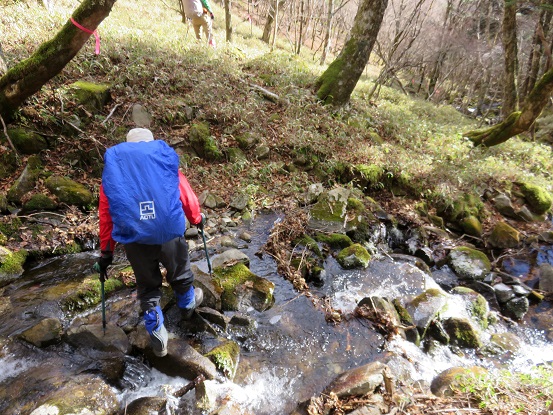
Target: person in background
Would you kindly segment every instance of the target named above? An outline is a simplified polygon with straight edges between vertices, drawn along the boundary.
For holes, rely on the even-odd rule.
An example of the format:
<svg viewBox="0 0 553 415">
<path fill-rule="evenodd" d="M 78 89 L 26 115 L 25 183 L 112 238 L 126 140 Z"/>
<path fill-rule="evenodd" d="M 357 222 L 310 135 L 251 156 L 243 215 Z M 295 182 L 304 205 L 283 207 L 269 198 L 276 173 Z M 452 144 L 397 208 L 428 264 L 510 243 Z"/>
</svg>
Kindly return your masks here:
<svg viewBox="0 0 553 415">
<path fill-rule="evenodd" d="M 212 33 L 212 21 L 214 20 L 214 16 L 208 0 L 183 0 L 182 3 L 185 16 L 191 20 L 197 40 L 201 40 L 201 33 L 202 29 L 209 45 L 214 47 L 215 45 Z"/>
<path fill-rule="evenodd" d="M 183 319 L 188 320 L 203 300 L 203 291 L 193 286 L 194 276 L 191 270 L 187 242 L 184 237 L 186 219 L 202 231 L 206 217 L 200 211 L 199 202 L 188 181 L 179 169 L 179 158 L 175 151 L 162 140 L 154 140 L 151 130 L 136 127 L 128 132 L 126 142 L 113 146 L 106 151 L 99 200 L 99 234 L 101 255 L 93 266 L 103 277 L 113 260 L 113 251 L 116 243 L 122 244 L 135 275 L 137 287 L 137 294 L 146 329 L 149 333 L 153 350 L 156 355 L 162 357 L 167 354 L 168 335 L 164 323 L 164 316 L 160 307 L 162 276 L 159 263 L 167 270 L 166 279 L 172 288 Z"/>
</svg>

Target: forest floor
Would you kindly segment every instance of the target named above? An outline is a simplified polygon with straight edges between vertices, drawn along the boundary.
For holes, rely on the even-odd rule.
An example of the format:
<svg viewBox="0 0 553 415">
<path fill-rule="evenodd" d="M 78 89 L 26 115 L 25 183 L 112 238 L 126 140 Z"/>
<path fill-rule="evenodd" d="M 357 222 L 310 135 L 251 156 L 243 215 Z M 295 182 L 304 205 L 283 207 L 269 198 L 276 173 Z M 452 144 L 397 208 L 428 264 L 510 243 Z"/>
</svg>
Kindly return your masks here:
<svg viewBox="0 0 553 415">
<path fill-rule="evenodd" d="M 211 48 L 193 39 L 193 30 L 182 23 L 179 15 L 165 6 L 141 0 L 119 0 L 110 15 L 101 25 L 102 49 L 100 55 L 94 55 L 92 39 L 62 72 L 26 103 L 12 127 L 23 126 L 40 134 L 52 144 L 42 157 L 45 173 L 67 176 L 88 186 L 97 196 L 100 183 L 102 159 L 105 149 L 125 139 L 126 132 L 133 127 L 132 106 L 141 103 L 152 116 L 151 128 L 155 136 L 177 146 L 186 142 L 190 126 L 197 121 L 209 123 L 211 136 L 222 150 L 240 146 L 244 139 L 256 143 L 245 149 L 248 161 L 224 159 L 213 163 L 183 152 L 181 168 L 198 194 L 205 190 L 213 191 L 228 203 L 237 189 L 246 190 L 251 197 L 251 210 L 272 209 L 293 213 L 299 196 L 313 183 L 323 182 L 328 188 L 337 185 L 356 186 L 339 180 L 344 165 L 377 165 L 385 177 L 374 182 L 367 193 L 400 221 L 416 224 L 424 220 L 417 213 L 422 204 L 431 213 L 437 203 L 450 203 L 466 193 L 481 193 L 509 182 L 529 180 L 550 190 L 553 186 L 553 160 L 550 146 L 518 138 L 512 139 L 497 148 L 474 148 L 462 133 L 478 127 L 478 121 L 466 118 L 451 106 L 432 103 L 384 86 L 378 96 L 367 99 L 377 67 L 371 66 L 359 83 L 348 106 L 339 110 L 323 107 L 314 97 L 314 83 L 325 68 L 318 65 L 307 49 L 299 56 L 292 54 L 287 39 L 278 39 L 274 49 L 260 41 L 261 28 L 248 26 L 239 16 L 232 44 L 224 41 L 224 12 L 216 6 L 215 35 L 217 47 Z M 50 14 L 35 5 L 31 8 L 24 2 L 8 2 L 0 18 L 0 40 L 9 65 L 26 58 L 44 41 L 53 36 L 77 5 L 75 0 L 58 0 Z M 449 400 L 413 392 L 409 401 L 397 406 L 398 413 L 421 414 L 503 414 L 518 413 L 539 414 L 544 400 L 528 395 L 535 392 L 534 385 L 521 391 L 495 389 L 502 405 L 485 402 L 488 406 L 480 409 L 473 393 L 460 392 Z M 98 223 L 94 209 L 87 211 L 66 207 L 56 241 L 42 240 L 29 229 L 21 228 L 17 246 L 25 248 L 38 244 L 64 244 L 72 238 L 97 236 Z M 78 104 L 68 92 L 72 83 L 79 80 L 111 85 L 111 102 L 100 113 L 93 113 Z M 21 158 L 17 171 L 0 181 L 0 191 L 6 192 L 26 166 L 26 157 Z M 269 159 L 258 160 L 253 155 L 254 147 L 263 144 L 271 150 Z M 353 402 L 335 402 L 333 414 L 347 413 Z M 538 233 L 545 224 L 527 225 L 526 234 Z M 260 87 L 278 95 L 278 100 L 266 99 Z M 486 233 L 497 218 L 490 214 L 484 224 Z M 11 149 L 0 132 L 1 153 Z M 35 193 L 47 193 L 43 181 L 39 181 Z M 135 19 L 137 13 L 149 18 Z M 502 401 L 509 394 L 512 401 Z"/>
</svg>

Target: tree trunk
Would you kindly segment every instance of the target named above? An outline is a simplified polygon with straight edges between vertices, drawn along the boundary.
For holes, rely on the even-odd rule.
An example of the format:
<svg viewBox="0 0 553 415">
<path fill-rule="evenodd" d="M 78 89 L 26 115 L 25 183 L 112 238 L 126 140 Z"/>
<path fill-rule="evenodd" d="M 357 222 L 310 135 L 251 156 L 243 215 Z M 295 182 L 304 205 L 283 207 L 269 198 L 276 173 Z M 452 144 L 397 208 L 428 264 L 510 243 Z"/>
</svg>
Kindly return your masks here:
<svg viewBox="0 0 553 415">
<path fill-rule="evenodd" d="M 303 35 L 305 20 L 304 14 L 305 12 L 305 0 L 300 0 L 300 8 L 299 31 L 297 43 L 295 52 L 298 56 L 300 53 L 303 40 Z"/>
<path fill-rule="evenodd" d="M 80 50 L 87 41 L 91 35 L 78 28 L 69 20 L 54 38 L 42 44 L 36 52 L 29 58 L 13 66 L 5 75 L 0 78 L 0 115 L 5 119 L 10 119 L 19 106 L 28 98 L 40 90 L 43 85 L 63 70 L 63 69 Z M 72 15 L 75 21 L 84 27 L 92 31 L 96 29 L 99 25 L 109 14 L 116 0 L 84 0 Z"/>
<path fill-rule="evenodd" d="M 387 5 L 388 0 L 363 0 L 359 6 L 349 38 L 338 56 L 329 66 L 317 81 L 316 85 L 318 98 L 326 104 L 341 106 L 348 102 L 353 91 L 368 62 L 373 47 L 379 32 Z"/>
<path fill-rule="evenodd" d="M 224 0 L 225 17 L 226 39 L 227 42 L 232 42 L 232 31 L 233 33 L 231 18 L 231 0 Z"/>
<path fill-rule="evenodd" d="M 518 99 L 516 81 L 518 69 L 517 58 L 517 36 L 516 13 L 516 0 L 505 0 L 505 6 L 503 18 L 502 35 L 504 50 L 504 71 L 503 94 L 503 101 L 501 113 L 504 119 L 508 117 L 512 113 L 517 110 Z"/>
<path fill-rule="evenodd" d="M 528 130 L 548 103 L 550 97 L 553 92 L 553 69 L 550 70 L 544 74 L 536 84 L 522 105 L 520 111 L 511 113 L 501 124 L 484 129 L 471 131 L 463 135 L 472 141 L 475 146 L 480 145 L 489 147 L 503 143 L 512 137 Z"/>
<path fill-rule="evenodd" d="M 271 3 L 265 24 L 264 29 L 261 40 L 268 44 L 270 40 L 271 32 L 273 32 L 273 24 L 275 19 L 276 11 L 284 6 L 285 0 L 273 0 Z"/>
<path fill-rule="evenodd" d="M 330 43 L 330 39 L 332 26 L 332 22 L 334 14 L 333 7 L 334 9 L 334 4 L 333 0 L 328 0 L 328 6 L 327 17 L 325 27 L 325 34 L 323 44 L 322 53 L 319 64 L 324 65 L 327 55 L 329 51 Z"/>
</svg>

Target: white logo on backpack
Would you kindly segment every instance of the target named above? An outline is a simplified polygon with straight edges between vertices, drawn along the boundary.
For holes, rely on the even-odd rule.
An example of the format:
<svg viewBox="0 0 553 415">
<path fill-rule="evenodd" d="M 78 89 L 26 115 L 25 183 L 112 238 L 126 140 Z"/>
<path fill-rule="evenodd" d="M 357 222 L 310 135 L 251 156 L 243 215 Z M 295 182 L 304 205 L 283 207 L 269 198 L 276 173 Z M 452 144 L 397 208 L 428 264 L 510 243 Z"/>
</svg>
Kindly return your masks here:
<svg viewBox="0 0 553 415">
<path fill-rule="evenodd" d="M 140 220 L 146 220 L 155 219 L 155 214 L 154 201 L 143 201 L 145 202 L 140 202 Z"/>
</svg>

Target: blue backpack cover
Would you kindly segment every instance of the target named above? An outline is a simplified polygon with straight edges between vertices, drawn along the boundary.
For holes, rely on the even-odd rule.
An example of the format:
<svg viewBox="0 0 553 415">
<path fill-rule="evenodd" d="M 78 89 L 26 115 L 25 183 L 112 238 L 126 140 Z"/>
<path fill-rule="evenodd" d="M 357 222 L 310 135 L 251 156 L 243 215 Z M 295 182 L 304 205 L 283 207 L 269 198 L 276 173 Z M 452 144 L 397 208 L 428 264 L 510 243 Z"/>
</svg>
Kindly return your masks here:
<svg viewBox="0 0 553 415">
<path fill-rule="evenodd" d="M 179 166 L 179 158 L 175 151 L 163 141 L 156 140 L 147 142 L 124 142 L 108 149 L 105 154 L 104 160 L 105 164 L 102 177 L 102 185 L 109 204 L 109 210 L 113 223 L 112 239 L 120 243 L 162 244 L 177 237 L 184 235 L 185 227 L 184 213 L 180 199 L 178 170 Z"/>
</svg>

